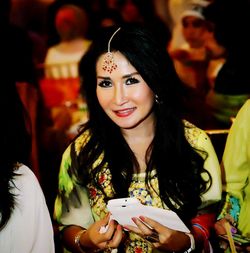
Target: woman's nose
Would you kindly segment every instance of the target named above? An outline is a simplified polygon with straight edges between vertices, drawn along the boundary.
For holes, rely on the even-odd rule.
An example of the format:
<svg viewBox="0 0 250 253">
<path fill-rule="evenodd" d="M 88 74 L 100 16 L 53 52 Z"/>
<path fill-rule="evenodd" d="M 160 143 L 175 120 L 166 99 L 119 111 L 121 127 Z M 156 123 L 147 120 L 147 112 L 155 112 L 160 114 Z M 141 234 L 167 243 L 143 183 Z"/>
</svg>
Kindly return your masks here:
<svg viewBox="0 0 250 253">
<path fill-rule="evenodd" d="M 125 103 L 127 101 L 126 90 L 124 86 L 123 85 L 119 85 L 115 88 L 114 97 L 114 101 L 117 105 L 121 105 Z"/>
</svg>

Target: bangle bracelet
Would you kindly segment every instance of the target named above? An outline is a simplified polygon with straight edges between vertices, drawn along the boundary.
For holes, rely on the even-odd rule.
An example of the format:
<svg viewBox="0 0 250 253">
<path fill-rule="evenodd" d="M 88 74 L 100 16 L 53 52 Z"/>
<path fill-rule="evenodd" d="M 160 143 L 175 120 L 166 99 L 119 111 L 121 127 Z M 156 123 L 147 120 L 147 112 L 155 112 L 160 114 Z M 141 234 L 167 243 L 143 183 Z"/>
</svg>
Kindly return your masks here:
<svg viewBox="0 0 250 253">
<path fill-rule="evenodd" d="M 74 242 L 78 247 L 81 251 L 81 252 L 85 252 L 82 250 L 82 244 L 81 246 L 80 240 L 81 236 L 88 230 L 85 229 L 84 229 L 80 230 L 80 231 L 76 233 L 74 240 Z"/>
<path fill-rule="evenodd" d="M 78 247 L 82 253 L 85 253 L 84 249 L 83 251 L 83 246 L 81 245 L 80 240 L 81 236 L 88 230 L 85 229 L 84 229 L 80 230 L 80 231 L 76 233 L 74 240 L 75 243 Z M 90 251 L 95 253 L 101 251 L 101 249 L 97 249 L 92 251 Z"/>
<path fill-rule="evenodd" d="M 190 244 L 191 244 L 189 249 L 185 250 L 184 253 L 189 253 L 193 251 L 194 249 L 195 251 L 195 243 L 194 236 L 190 233 L 185 233 L 190 239 Z"/>
</svg>

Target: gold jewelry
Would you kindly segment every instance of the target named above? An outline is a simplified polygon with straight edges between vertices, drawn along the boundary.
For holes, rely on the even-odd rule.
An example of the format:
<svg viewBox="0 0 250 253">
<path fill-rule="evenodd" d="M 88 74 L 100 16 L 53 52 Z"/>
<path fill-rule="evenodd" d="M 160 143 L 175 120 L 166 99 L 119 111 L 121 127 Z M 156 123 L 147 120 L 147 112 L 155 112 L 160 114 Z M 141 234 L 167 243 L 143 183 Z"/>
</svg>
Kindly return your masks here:
<svg viewBox="0 0 250 253">
<path fill-rule="evenodd" d="M 81 245 L 80 240 L 81 236 L 88 230 L 85 229 L 83 229 L 78 232 L 76 234 L 74 241 L 75 243 L 78 247 L 82 253 L 86 253 L 86 249 L 84 250 L 83 251 L 83 246 Z M 91 252 L 96 253 L 102 251 L 101 249 L 96 249 L 92 251 L 91 249 Z M 111 250 L 108 252 L 112 252 L 112 249 L 110 247 L 107 249 Z M 89 250 L 88 252 L 90 252 Z"/>
<path fill-rule="evenodd" d="M 81 251 L 82 252 L 84 252 L 82 248 L 82 246 L 80 242 L 80 239 L 83 234 L 88 230 L 85 229 L 84 229 L 80 230 L 80 231 L 76 233 L 74 240 L 75 243 Z"/>
<path fill-rule="evenodd" d="M 102 66 L 103 70 L 104 70 L 110 73 L 117 68 L 117 64 L 115 64 L 114 59 L 113 53 L 110 50 L 110 45 L 112 40 L 115 35 L 121 28 L 119 27 L 113 34 L 109 40 L 108 43 L 108 52 L 106 53 L 104 57 Z"/>
</svg>

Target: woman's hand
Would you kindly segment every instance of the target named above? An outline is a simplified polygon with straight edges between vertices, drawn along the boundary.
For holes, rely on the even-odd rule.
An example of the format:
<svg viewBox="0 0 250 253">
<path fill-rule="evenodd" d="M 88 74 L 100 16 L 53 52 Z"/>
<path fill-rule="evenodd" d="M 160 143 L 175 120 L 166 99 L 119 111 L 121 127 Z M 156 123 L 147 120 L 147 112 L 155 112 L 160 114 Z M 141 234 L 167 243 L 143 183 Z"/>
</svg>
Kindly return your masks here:
<svg viewBox="0 0 250 253">
<path fill-rule="evenodd" d="M 230 222 L 228 223 L 232 223 L 232 220 L 227 217 L 225 218 L 223 218 L 217 221 L 214 226 L 217 235 L 226 235 L 225 223 Z M 242 252 L 247 253 L 245 252 L 250 252 L 250 246 L 240 246 L 235 243 L 235 246 L 238 253 Z M 228 247 L 229 249 L 229 242 L 225 239 L 221 239 L 220 242 L 220 247 L 224 249 L 225 251 Z M 232 235 L 236 233 L 237 233 L 237 229 L 233 226 L 231 224 L 231 231 Z"/>
<path fill-rule="evenodd" d="M 189 248 L 190 246 L 190 239 L 185 233 L 168 228 L 164 226 L 157 222 L 156 221 L 144 216 L 140 216 L 140 219 L 136 218 L 132 218 L 133 222 L 137 225 L 137 227 L 133 226 L 125 226 L 126 229 L 139 235 L 145 239 L 146 240 L 152 243 L 153 247 L 154 247 L 161 250 L 174 251 L 183 251 Z"/>
<path fill-rule="evenodd" d="M 123 238 L 123 233 L 121 225 L 117 224 L 114 220 L 109 221 L 110 215 L 109 215 L 104 218 L 103 219 L 92 224 L 84 234 L 81 239 L 81 241 L 80 241 L 83 246 L 83 248 L 96 249 L 101 249 L 103 250 L 109 248 L 117 248 Z M 100 232 L 101 228 L 108 225 L 106 232 Z"/>
<path fill-rule="evenodd" d="M 225 223 L 230 222 L 228 223 L 233 223 L 227 218 L 223 218 L 219 220 L 215 223 L 214 227 L 217 235 L 224 235 L 226 234 Z M 231 224 L 231 232 L 232 234 L 237 233 L 237 229 L 233 226 Z"/>
</svg>

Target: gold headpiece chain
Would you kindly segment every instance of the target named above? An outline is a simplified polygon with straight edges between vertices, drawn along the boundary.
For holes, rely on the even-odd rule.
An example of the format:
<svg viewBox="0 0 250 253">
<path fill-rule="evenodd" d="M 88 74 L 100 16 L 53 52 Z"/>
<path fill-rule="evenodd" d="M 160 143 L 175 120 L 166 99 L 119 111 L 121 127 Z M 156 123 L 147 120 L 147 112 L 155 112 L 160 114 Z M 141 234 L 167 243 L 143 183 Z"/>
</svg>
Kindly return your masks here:
<svg viewBox="0 0 250 253">
<path fill-rule="evenodd" d="M 119 27 L 113 34 L 110 38 L 108 42 L 108 52 L 105 54 L 102 66 L 103 70 L 104 70 L 110 73 L 117 68 L 117 64 L 115 64 L 113 55 L 111 51 L 110 50 L 110 45 L 112 40 L 115 35 L 121 28 Z"/>
</svg>

